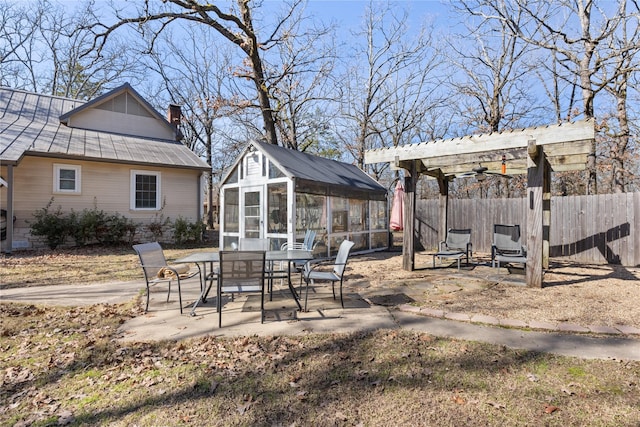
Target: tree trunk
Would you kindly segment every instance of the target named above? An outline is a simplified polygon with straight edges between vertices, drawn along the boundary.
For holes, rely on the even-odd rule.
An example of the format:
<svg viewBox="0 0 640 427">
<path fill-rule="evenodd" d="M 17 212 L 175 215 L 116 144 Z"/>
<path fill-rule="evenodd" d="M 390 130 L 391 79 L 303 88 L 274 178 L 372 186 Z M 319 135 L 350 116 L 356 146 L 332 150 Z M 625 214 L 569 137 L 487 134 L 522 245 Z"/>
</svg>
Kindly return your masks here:
<svg viewBox="0 0 640 427">
<path fill-rule="evenodd" d="M 275 123 L 265 76 L 262 61 L 259 54 L 257 38 L 253 30 L 251 12 L 248 0 L 239 1 L 240 10 L 243 20 L 248 30 L 246 34 L 248 42 L 240 45 L 250 59 L 254 76 L 254 83 L 256 87 L 261 113 L 263 118 L 265 135 L 268 143 L 278 145 L 278 140 Z"/>
<path fill-rule="evenodd" d="M 612 190 L 616 193 L 624 193 L 624 159 L 629 140 L 630 132 L 626 104 L 627 91 L 626 90 L 626 83 L 627 79 L 623 78 L 619 89 L 616 94 L 617 116 L 620 128 L 619 133 L 615 139 L 613 149 L 611 154 L 612 162 Z"/>
</svg>

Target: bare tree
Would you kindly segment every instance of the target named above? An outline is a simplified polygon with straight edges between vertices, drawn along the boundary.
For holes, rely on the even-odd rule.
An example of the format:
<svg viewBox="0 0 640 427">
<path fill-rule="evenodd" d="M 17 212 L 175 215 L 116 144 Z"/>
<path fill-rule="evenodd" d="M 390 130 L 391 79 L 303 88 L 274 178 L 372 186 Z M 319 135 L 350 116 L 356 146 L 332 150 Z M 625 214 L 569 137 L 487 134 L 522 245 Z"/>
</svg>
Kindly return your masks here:
<svg viewBox="0 0 640 427">
<path fill-rule="evenodd" d="M 440 105 L 440 98 L 434 95 L 438 82 L 433 77 L 433 72 L 440 63 L 430 45 L 429 32 L 424 30 L 417 38 L 411 40 L 406 37 L 407 13 L 397 14 L 387 5 L 376 9 L 372 2 L 367 10 L 363 29 L 353 34 L 353 40 L 365 40 L 349 57 L 352 63 L 343 79 L 344 91 L 344 100 L 341 107 L 343 120 L 341 130 L 338 134 L 343 145 L 355 159 L 354 163 L 364 169 L 364 154 L 367 149 L 409 143 L 419 133 L 422 120 L 429 112 Z M 373 170 L 374 175 L 379 177 L 380 171 Z"/>
<path fill-rule="evenodd" d="M 463 106 L 459 115 L 466 117 L 465 128 L 470 128 L 468 132 L 497 132 L 523 126 L 535 108 L 536 102 L 530 91 L 530 85 L 526 78 L 532 68 L 526 61 L 532 47 L 504 28 L 504 22 L 470 14 L 471 2 L 462 0 L 457 10 L 461 13 L 467 30 L 448 41 L 446 48 L 448 61 L 460 72 L 452 74 L 448 85 L 461 97 L 460 102 Z M 499 177 L 492 177 L 482 182 L 459 181 L 459 194 L 466 194 L 484 190 L 487 196 L 493 187 L 497 196 L 510 196 L 511 188 L 519 189 L 522 183 L 520 178 L 511 180 Z M 514 15 L 515 22 L 520 22 L 522 18 Z"/>
<path fill-rule="evenodd" d="M 31 4 L 22 4 L 3 0 L 0 4 L 0 85 L 33 90 L 36 85 L 37 78 L 33 65 L 38 60 L 35 56 L 36 35 L 40 27 L 42 17 L 44 10 L 43 3 Z"/>
<path fill-rule="evenodd" d="M 506 2 L 499 0 L 480 0 L 472 2 L 466 2 L 465 6 L 469 13 L 488 19 L 500 20 L 510 32 L 528 43 L 558 54 L 561 59 L 560 64 L 578 77 L 583 105 L 582 112 L 585 118 L 594 118 L 594 101 L 596 94 L 606 88 L 607 82 L 597 79 L 597 75 L 606 61 L 597 60 L 596 50 L 614 34 L 623 16 L 622 2 L 618 5 L 618 9 L 608 17 L 607 11 L 597 6 L 593 0 L 561 0 L 553 2 L 542 0 L 519 0 L 512 2 Z M 589 157 L 587 165 L 588 172 L 587 187 L 587 194 L 595 194 L 597 190 L 596 151 L 594 144 L 592 153 Z M 526 22 L 519 22 L 513 17 L 526 15 Z"/>
<path fill-rule="evenodd" d="M 2 84 L 33 91 L 81 99 L 91 99 L 98 95 L 115 82 L 136 80 L 136 64 L 123 45 L 114 42 L 108 50 L 103 51 L 101 55 L 83 55 L 84 51 L 93 43 L 93 35 L 85 30 L 79 29 L 92 15 L 93 3 L 89 2 L 73 11 L 45 0 L 41 0 L 32 7 L 22 9 L 14 4 L 4 3 L 0 4 L 0 12 L 6 20 L 2 26 L 4 44 L 0 44 L 0 72 Z"/>
<path fill-rule="evenodd" d="M 71 13 L 59 6 L 51 6 L 44 15 L 40 30 L 42 41 L 47 47 L 47 54 L 50 58 L 49 74 L 46 75 L 46 87 L 51 94 L 82 99 L 93 99 L 112 86 L 126 81 L 135 85 L 140 80 L 141 70 L 140 64 L 128 50 L 128 45 L 114 37 L 109 47 L 98 54 L 94 52 L 84 54 L 93 42 L 93 34 L 84 28 L 93 17 L 94 2 L 91 1 Z"/>
<path fill-rule="evenodd" d="M 166 106 L 166 95 L 169 102 L 181 106 L 182 115 L 181 128 L 184 137 L 183 141 L 191 150 L 204 157 L 211 168 L 208 179 L 208 208 L 207 223 L 210 227 L 214 226 L 213 211 L 216 181 L 221 175 L 227 164 L 220 164 L 219 159 L 214 159 L 214 153 L 226 152 L 224 158 L 228 157 L 227 147 L 223 147 L 217 134 L 221 119 L 231 116 L 247 106 L 227 86 L 231 54 L 228 49 L 221 48 L 216 45 L 214 35 L 209 31 L 204 31 L 196 26 L 190 25 L 183 28 L 179 40 L 170 29 L 162 34 L 162 44 L 156 44 L 154 50 L 149 55 L 149 68 L 160 77 L 161 91 L 162 104 Z"/>
<path fill-rule="evenodd" d="M 293 0 L 286 6 L 282 15 L 275 20 L 271 30 L 265 37 L 260 38 L 260 28 L 256 27 L 253 14 L 261 5 L 261 1 L 255 4 L 250 0 L 237 0 L 229 6 L 228 10 L 223 10 L 217 4 L 196 0 L 167 0 L 160 3 L 154 0 L 141 0 L 137 3 L 138 7 L 136 15 L 127 15 L 126 12 L 116 11 L 117 20 L 115 24 L 96 23 L 88 26 L 95 34 L 95 46 L 99 51 L 103 49 L 108 38 L 117 30 L 122 27 L 132 26 L 142 33 L 148 32 L 152 33 L 151 44 L 155 43 L 157 38 L 168 26 L 177 21 L 185 21 L 199 23 L 210 27 L 241 50 L 245 61 L 242 67 L 237 67 L 235 73 L 237 77 L 249 79 L 253 82 L 258 103 L 262 115 L 267 141 L 273 144 L 278 144 L 278 138 L 264 61 L 261 54 L 279 44 L 286 35 L 281 30 L 303 0 Z"/>
<path fill-rule="evenodd" d="M 630 175 L 630 171 L 626 170 L 625 163 L 629 158 L 629 150 L 631 135 L 628 102 L 629 83 L 633 74 L 637 73 L 638 69 L 636 56 L 640 50 L 640 28 L 637 24 L 639 12 L 637 3 L 623 0 L 620 12 L 624 14 L 617 29 L 608 40 L 607 51 L 597 51 L 597 61 L 603 63 L 601 77 L 602 81 L 608 83 L 605 87 L 606 91 L 614 100 L 615 110 L 602 126 L 602 130 L 607 132 L 608 139 L 608 157 L 611 163 L 611 177 L 610 184 L 613 192 L 625 192 L 625 176 Z M 627 5 L 632 9 L 628 12 Z"/>
<path fill-rule="evenodd" d="M 463 77 L 453 76 L 450 85 L 470 103 L 464 114 L 469 114 L 468 123 L 480 132 L 497 132 L 505 128 L 517 127 L 531 110 L 534 103 L 528 92 L 529 87 L 525 78 L 530 68 L 525 62 L 525 57 L 530 49 L 528 45 L 506 30 L 500 21 L 482 19 L 481 23 L 474 19 L 466 19 L 467 32 L 449 42 L 447 48 L 449 60 Z M 514 15 L 513 19 L 519 22 L 521 18 Z M 469 8 L 463 8 L 460 12 L 464 13 Z"/>
<path fill-rule="evenodd" d="M 333 116 L 329 113 L 330 105 L 335 105 L 337 98 L 333 74 L 336 58 L 333 33 L 333 28 L 317 24 L 311 25 L 302 15 L 302 10 L 293 15 L 283 33 L 288 35 L 277 45 L 275 63 L 268 65 L 268 84 L 274 105 L 275 120 L 282 146 L 301 151 L 319 151 L 320 138 L 329 126 Z"/>
</svg>

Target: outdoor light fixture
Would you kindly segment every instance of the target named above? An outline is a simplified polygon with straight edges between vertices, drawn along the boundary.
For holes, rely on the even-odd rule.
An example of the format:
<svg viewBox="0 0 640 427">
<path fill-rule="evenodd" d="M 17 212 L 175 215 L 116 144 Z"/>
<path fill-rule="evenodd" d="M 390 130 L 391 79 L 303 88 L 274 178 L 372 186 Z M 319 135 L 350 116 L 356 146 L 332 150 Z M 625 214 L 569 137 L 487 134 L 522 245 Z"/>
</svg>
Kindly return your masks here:
<svg viewBox="0 0 640 427">
<path fill-rule="evenodd" d="M 476 175 L 476 180 L 479 182 L 481 182 L 485 180 L 486 179 L 486 175 L 483 173 L 479 173 L 477 174 Z"/>
</svg>

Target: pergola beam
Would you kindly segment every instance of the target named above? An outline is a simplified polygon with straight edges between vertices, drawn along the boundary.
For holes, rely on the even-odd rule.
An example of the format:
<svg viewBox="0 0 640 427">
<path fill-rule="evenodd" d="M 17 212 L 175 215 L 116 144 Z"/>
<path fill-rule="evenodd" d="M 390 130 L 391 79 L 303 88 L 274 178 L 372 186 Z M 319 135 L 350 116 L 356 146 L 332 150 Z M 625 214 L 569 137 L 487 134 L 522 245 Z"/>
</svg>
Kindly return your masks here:
<svg viewBox="0 0 640 427">
<path fill-rule="evenodd" d="M 472 171 L 473 167 L 481 165 L 491 172 L 501 172 L 502 160 L 504 155 L 508 175 L 527 173 L 527 190 L 529 212 L 527 216 L 527 248 L 531 257 L 527 264 L 527 286 L 542 287 L 542 268 L 548 268 L 550 228 L 550 181 L 551 171 L 585 170 L 588 156 L 592 154 L 595 137 L 595 125 L 593 119 L 583 121 L 479 135 L 365 151 L 365 164 L 380 163 L 389 163 L 392 169 L 405 169 L 405 198 L 403 256 L 403 269 L 410 271 L 414 270 L 415 248 L 415 187 L 420 174 L 438 179 L 440 194 L 440 221 L 438 225 L 440 241 L 445 239 L 447 229 L 448 184 L 453 175 Z"/>
<path fill-rule="evenodd" d="M 430 159 L 453 156 L 494 153 L 521 148 L 526 149 L 529 140 L 535 140 L 537 145 L 544 146 L 549 144 L 576 143 L 591 141 L 594 137 L 594 123 L 593 119 L 575 122 L 486 134 L 466 136 L 465 137 L 411 144 L 401 146 L 369 150 L 365 151 L 365 163 L 393 163 L 397 161 L 420 159 L 424 162 Z M 549 157 L 553 155 L 553 151 L 546 151 Z M 473 161 L 469 163 L 477 163 L 477 160 Z"/>
</svg>

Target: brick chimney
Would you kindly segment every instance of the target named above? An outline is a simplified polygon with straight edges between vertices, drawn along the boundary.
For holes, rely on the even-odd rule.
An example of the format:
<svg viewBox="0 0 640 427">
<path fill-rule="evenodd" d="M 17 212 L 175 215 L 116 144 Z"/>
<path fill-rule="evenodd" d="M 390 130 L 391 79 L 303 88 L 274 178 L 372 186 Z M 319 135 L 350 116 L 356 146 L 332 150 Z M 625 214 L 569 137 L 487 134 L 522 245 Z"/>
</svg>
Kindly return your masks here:
<svg viewBox="0 0 640 427">
<path fill-rule="evenodd" d="M 168 115 L 167 117 L 169 122 L 173 125 L 177 127 L 180 123 L 181 119 L 181 106 L 174 104 L 169 104 L 168 111 Z"/>
</svg>

